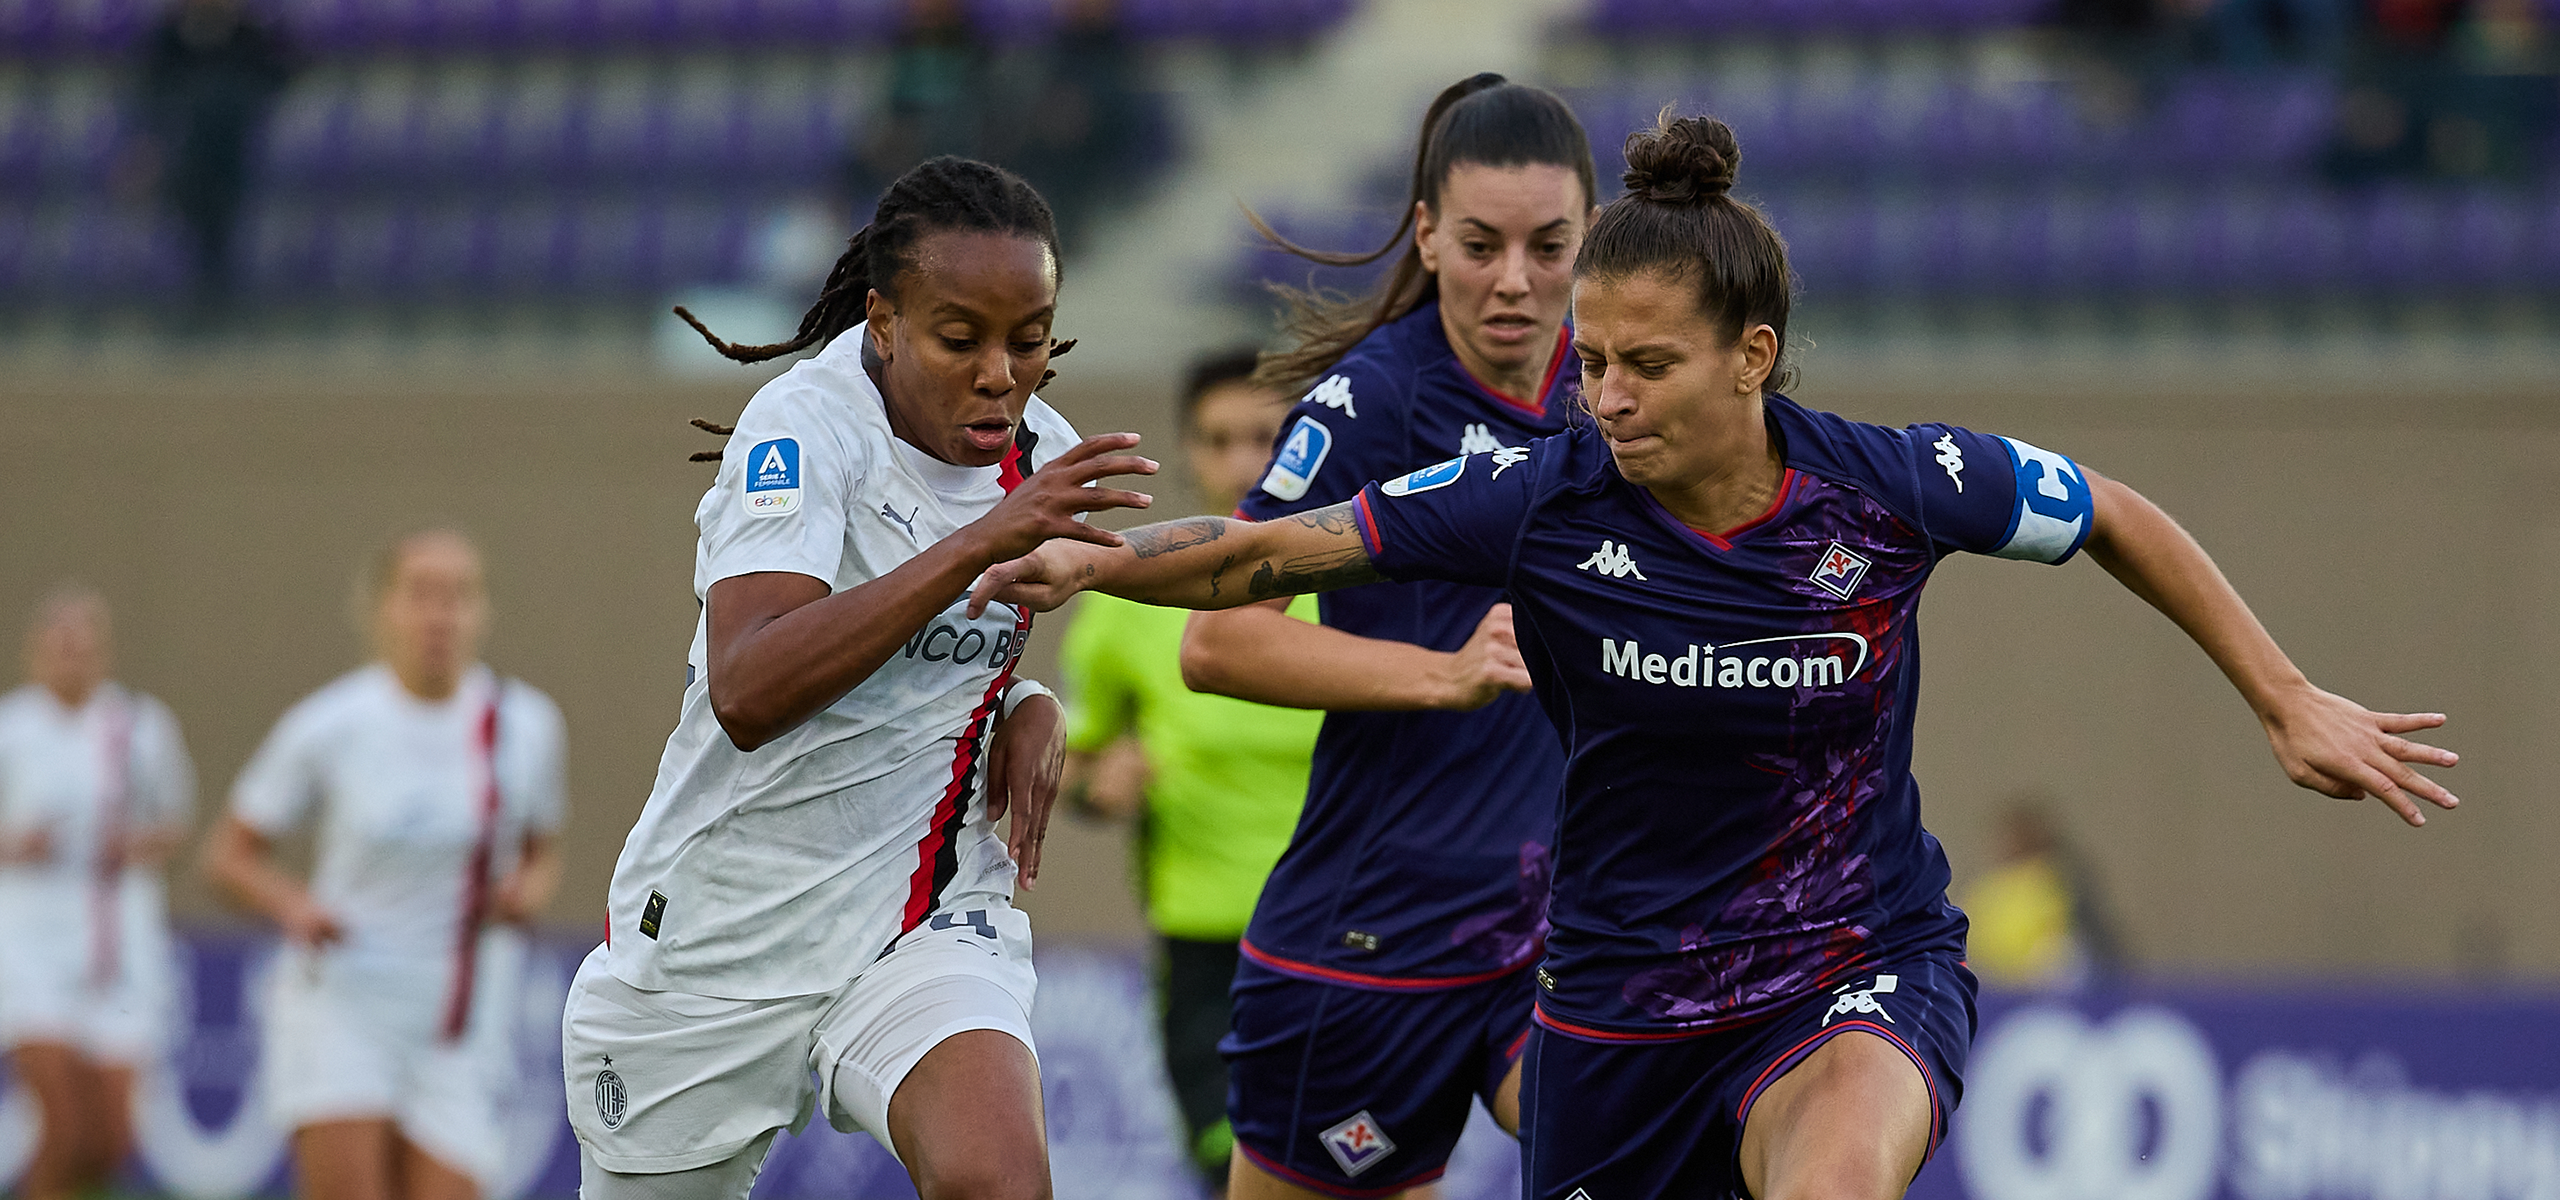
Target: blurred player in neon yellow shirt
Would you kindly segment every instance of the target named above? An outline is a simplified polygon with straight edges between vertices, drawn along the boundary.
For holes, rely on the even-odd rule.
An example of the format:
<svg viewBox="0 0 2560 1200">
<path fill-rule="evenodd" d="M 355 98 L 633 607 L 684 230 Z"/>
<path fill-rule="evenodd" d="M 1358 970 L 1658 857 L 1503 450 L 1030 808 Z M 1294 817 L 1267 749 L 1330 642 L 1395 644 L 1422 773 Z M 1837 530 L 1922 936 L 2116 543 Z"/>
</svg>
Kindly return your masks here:
<svg viewBox="0 0 2560 1200">
<path fill-rule="evenodd" d="M 1189 613 L 1096 594 L 1080 599 L 1063 644 L 1069 755 L 1065 792 L 1081 812 L 1136 822 L 1136 884 L 1159 942 L 1164 1056 L 1195 1158 L 1213 1186 L 1223 1190 L 1232 1141 L 1225 1116 L 1227 1077 L 1216 1047 L 1230 1025 L 1229 987 L 1238 961 L 1237 945 L 1265 880 L 1292 835 L 1306 792 L 1312 751 L 1322 712 L 1275 708 L 1189 690 L 1181 676 L 1180 648 Z M 1211 512 L 1227 513 L 1261 476 L 1289 406 L 1289 398 L 1252 385 L 1255 354 L 1243 350 L 1203 360 L 1192 371 L 1183 399 L 1184 451 L 1202 499 Z M 1315 622 L 1315 598 L 1302 595 L 1289 612 Z"/>
<path fill-rule="evenodd" d="M 1986 984 L 2019 989 L 2068 989 L 2106 978 L 2121 967 L 2118 943 L 2086 871 L 2056 831 L 2044 802 L 2032 796 L 2014 800 L 2000 817 L 2000 859 L 1965 890 L 1961 906 L 1970 920 L 1967 963 Z"/>
</svg>

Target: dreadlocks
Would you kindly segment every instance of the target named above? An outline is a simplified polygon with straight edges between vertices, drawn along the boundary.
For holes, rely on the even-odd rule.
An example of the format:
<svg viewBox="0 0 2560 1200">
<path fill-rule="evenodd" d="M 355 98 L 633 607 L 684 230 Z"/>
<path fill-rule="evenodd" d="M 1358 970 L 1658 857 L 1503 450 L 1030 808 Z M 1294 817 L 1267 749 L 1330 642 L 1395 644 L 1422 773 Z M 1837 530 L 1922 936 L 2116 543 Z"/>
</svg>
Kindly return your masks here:
<svg viewBox="0 0 2560 1200">
<path fill-rule="evenodd" d="M 816 302 L 806 312 L 793 339 L 767 345 L 739 345 L 719 338 L 682 305 L 673 311 L 725 357 L 741 363 L 758 363 L 824 344 L 864 321 L 869 293 L 875 291 L 894 301 L 899 277 L 911 267 L 915 247 L 928 233 L 949 231 L 997 233 L 1039 239 L 1048 247 L 1052 264 L 1059 260 L 1059 241 L 1051 208 L 1028 182 L 999 166 L 952 156 L 938 156 L 917 165 L 893 182 L 878 201 L 871 223 L 855 234 L 832 269 Z M 695 426 L 724 435 L 728 428 L 697 419 Z M 1051 343 L 1052 358 L 1073 348 L 1070 341 Z M 692 461 L 718 461 L 719 451 L 693 454 Z M 1051 370 L 1034 387 L 1045 387 L 1056 375 Z"/>
</svg>

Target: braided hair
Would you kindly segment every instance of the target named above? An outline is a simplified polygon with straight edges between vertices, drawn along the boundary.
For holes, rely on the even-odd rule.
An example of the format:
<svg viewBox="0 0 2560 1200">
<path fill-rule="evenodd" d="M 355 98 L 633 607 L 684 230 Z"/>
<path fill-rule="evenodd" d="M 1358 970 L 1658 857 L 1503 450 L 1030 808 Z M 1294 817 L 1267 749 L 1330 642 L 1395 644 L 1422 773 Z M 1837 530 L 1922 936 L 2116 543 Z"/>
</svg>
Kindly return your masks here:
<svg viewBox="0 0 2560 1200">
<path fill-rule="evenodd" d="M 722 355 L 738 363 L 759 363 L 825 344 L 864 321 L 870 292 L 895 300 L 899 278 L 913 265 L 914 250 L 927 234 L 938 232 L 982 232 L 1036 238 L 1047 246 L 1052 264 L 1059 262 L 1060 244 L 1051 207 L 1027 181 L 1002 167 L 956 156 L 939 156 L 920 163 L 895 180 L 881 196 L 870 223 L 854 235 L 832 269 L 816 302 L 805 312 L 794 338 L 778 343 L 745 346 L 719 338 L 682 305 L 673 311 Z M 735 427 L 696 418 L 693 426 L 724 437 Z M 1067 353 L 1073 341 L 1051 342 L 1051 358 Z M 719 450 L 691 455 L 692 461 L 719 461 Z M 1056 374 L 1047 371 L 1035 387 L 1046 387 Z"/>
</svg>

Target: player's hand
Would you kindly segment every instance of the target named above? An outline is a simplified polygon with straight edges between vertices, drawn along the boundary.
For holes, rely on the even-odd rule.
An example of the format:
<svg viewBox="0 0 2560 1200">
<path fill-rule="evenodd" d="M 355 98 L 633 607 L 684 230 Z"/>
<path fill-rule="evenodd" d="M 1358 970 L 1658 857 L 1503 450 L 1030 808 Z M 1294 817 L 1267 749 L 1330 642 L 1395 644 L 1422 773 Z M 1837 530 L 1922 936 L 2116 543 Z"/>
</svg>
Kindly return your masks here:
<svg viewBox="0 0 2560 1200">
<path fill-rule="evenodd" d="M 1064 766 L 1064 713 L 1054 697 L 1036 695 L 1027 697 L 997 724 L 992 735 L 988 771 L 990 794 L 987 813 L 991 823 L 1011 814 L 1007 846 L 1019 869 L 1019 881 L 1025 889 L 1035 886 L 1042 845 L 1059 788 Z"/>
<path fill-rule="evenodd" d="M 1498 602 L 1489 609 L 1465 644 L 1447 658 L 1444 669 L 1445 701 L 1436 707 L 1457 711 L 1468 711 L 1484 707 L 1506 691 L 1531 691 L 1532 683 L 1517 645 L 1511 604 Z"/>
<path fill-rule="evenodd" d="M 322 949 L 343 939 L 343 928 L 332 915 L 323 909 L 306 894 L 293 901 L 277 918 L 285 939 L 292 943 L 310 949 Z"/>
<path fill-rule="evenodd" d="M 533 886 L 525 871 L 517 870 L 510 873 L 492 887 L 484 923 L 492 925 L 528 925 L 538 914 L 533 899 Z"/>
<path fill-rule="evenodd" d="M 2444 725 L 2444 714 L 2375 713 L 2348 699 L 2305 685 L 2300 693 L 2271 710 L 2262 719 L 2274 753 L 2289 778 L 2299 786 L 2339 799 L 2378 798 L 2411 826 L 2423 825 L 2426 819 L 2418 800 L 2449 810 L 2458 805 L 2458 797 L 2412 768 L 2411 764 L 2453 768 L 2460 759 L 2454 752 L 2411 740 L 2401 735 Z"/>
<path fill-rule="evenodd" d="M 1130 432 L 1091 436 L 1023 480 L 988 513 L 960 531 L 983 561 L 997 563 L 1023 556 L 1054 537 L 1108 546 L 1121 545 L 1120 536 L 1077 520 L 1082 514 L 1117 508 L 1148 508 L 1153 498 L 1143 493 L 1090 485 L 1107 476 L 1156 474 L 1160 464 L 1143 456 L 1120 453 L 1137 445 L 1139 436 Z"/>
<path fill-rule="evenodd" d="M 39 825 L 17 833 L 0 835 L 0 863 L 17 864 L 39 864 L 49 862 L 53 857 L 53 841 L 49 827 Z"/>
<path fill-rule="evenodd" d="M 1080 590 L 1080 574 L 1087 574 L 1076 547 L 1060 542 L 1051 542 L 1022 556 L 994 564 L 972 585 L 967 613 L 974 620 L 991 601 L 1039 612 L 1053 611 Z"/>
</svg>

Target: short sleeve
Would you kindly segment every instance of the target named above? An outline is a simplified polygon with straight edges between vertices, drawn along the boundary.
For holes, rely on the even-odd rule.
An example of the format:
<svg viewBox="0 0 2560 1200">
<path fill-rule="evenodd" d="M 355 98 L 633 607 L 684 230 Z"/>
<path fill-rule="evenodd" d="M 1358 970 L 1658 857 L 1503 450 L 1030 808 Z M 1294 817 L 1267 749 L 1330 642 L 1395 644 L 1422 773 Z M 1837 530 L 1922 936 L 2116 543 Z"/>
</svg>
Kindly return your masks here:
<svg viewBox="0 0 2560 1200">
<path fill-rule="evenodd" d="M 761 572 L 790 572 L 833 583 L 842 560 L 848 502 L 866 464 L 851 461 L 855 452 L 838 433 L 840 422 L 825 418 L 824 393 L 806 381 L 786 376 L 759 394 L 739 417 L 711 494 L 698 511 L 704 588 L 725 578 Z"/>
<path fill-rule="evenodd" d="M 1240 503 L 1237 515 L 1246 520 L 1265 521 L 1339 504 L 1355 497 L 1370 481 L 1394 477 L 1421 465 L 1412 460 L 1406 418 L 1409 383 L 1400 384 L 1392 372 L 1361 357 L 1341 363 L 1297 402 L 1287 418 L 1261 482 Z"/>
<path fill-rule="evenodd" d="M 1358 530 L 1374 564 L 1389 580 L 1432 579 L 1494 587 L 1506 586 L 1516 546 L 1529 511 L 1537 455 L 1562 453 L 1561 439 L 1548 438 L 1530 444 L 1452 459 L 1365 488 L 1355 506 Z"/>
<path fill-rule="evenodd" d="M 157 700 L 146 699 L 138 706 L 134 734 L 131 793 L 151 822 L 169 826 L 184 826 L 192 823 L 196 796 L 196 771 L 173 714 Z"/>
<path fill-rule="evenodd" d="M 2084 472 L 2069 458 L 2019 440 L 1943 425 L 1918 425 L 1908 429 L 1914 484 L 1930 538 L 1944 549 L 2056 564 L 2069 560 L 2084 544 L 2094 524 L 2093 494 Z"/>
<path fill-rule="evenodd" d="M 1131 730 L 1136 715 L 1137 691 L 1126 655 L 1135 649 L 1126 617 L 1131 602 L 1094 592 L 1082 597 L 1061 644 L 1062 700 L 1066 715 L 1065 747 L 1079 753 L 1097 752 Z"/>
<path fill-rule="evenodd" d="M 510 684 L 501 714 L 511 728 L 501 729 L 502 753 L 508 756 L 509 781 L 529 832 L 554 835 L 564 827 L 567 813 L 565 751 L 565 722 L 556 704 L 546 694 L 523 684 Z"/>
<path fill-rule="evenodd" d="M 317 798 L 322 782 L 321 752 L 327 740 L 318 709 L 308 700 L 286 713 L 243 770 L 234 786 L 229 811 L 250 827 L 270 837 L 288 833 L 300 824 Z"/>
</svg>

